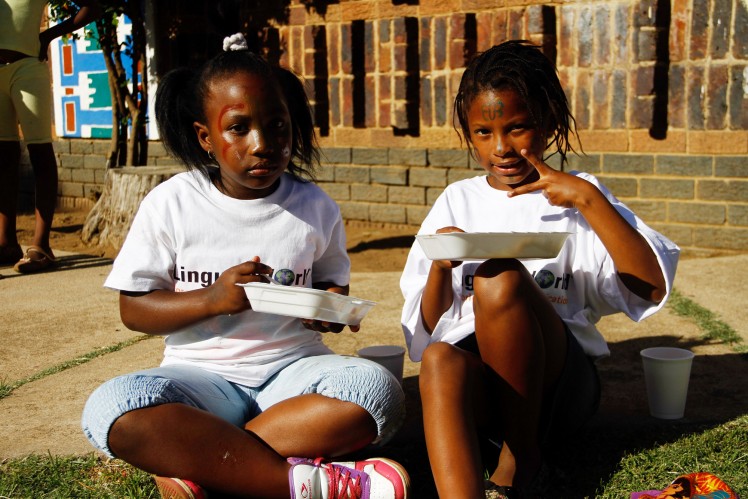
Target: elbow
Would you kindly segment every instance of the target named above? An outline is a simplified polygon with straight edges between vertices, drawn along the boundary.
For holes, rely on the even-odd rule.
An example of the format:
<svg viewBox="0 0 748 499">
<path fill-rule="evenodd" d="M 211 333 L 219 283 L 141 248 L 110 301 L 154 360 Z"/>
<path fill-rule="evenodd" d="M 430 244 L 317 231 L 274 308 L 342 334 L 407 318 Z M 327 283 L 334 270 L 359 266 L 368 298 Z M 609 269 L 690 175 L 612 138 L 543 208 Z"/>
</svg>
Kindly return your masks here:
<svg viewBox="0 0 748 499">
<path fill-rule="evenodd" d="M 120 313 L 120 318 L 124 326 L 128 329 L 132 331 L 141 332 L 145 332 L 143 326 L 139 322 L 136 317 L 133 317 L 132 314 L 128 314 L 122 310 Z"/>
</svg>

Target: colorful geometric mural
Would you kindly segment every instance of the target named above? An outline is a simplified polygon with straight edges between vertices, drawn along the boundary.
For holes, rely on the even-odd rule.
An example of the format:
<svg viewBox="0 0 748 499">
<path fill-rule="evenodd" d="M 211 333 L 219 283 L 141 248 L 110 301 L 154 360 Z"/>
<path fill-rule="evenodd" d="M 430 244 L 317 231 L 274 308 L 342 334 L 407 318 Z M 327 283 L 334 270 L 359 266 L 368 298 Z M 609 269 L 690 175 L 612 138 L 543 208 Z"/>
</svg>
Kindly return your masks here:
<svg viewBox="0 0 748 499">
<path fill-rule="evenodd" d="M 108 75 L 101 49 L 97 40 L 95 22 L 76 32 L 77 37 L 58 38 L 50 46 L 50 62 L 53 84 L 55 131 L 58 137 L 95 138 L 111 138 L 112 126 L 112 109 Z M 122 44 L 131 33 L 131 22 L 123 15 L 118 22 L 118 38 Z M 122 51 L 122 65 L 127 69 L 128 83 L 131 82 L 131 59 Z"/>
</svg>

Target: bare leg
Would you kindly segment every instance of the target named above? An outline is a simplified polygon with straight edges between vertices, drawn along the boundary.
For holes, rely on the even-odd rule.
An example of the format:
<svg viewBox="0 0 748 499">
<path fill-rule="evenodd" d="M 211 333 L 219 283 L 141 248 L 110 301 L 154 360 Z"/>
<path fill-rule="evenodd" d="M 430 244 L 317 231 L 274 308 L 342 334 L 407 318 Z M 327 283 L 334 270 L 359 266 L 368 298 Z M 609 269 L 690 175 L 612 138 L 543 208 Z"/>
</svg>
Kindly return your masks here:
<svg viewBox="0 0 748 499">
<path fill-rule="evenodd" d="M 433 343 L 423 353 L 419 382 L 422 401 L 424 428 L 429 459 L 439 496 L 457 499 L 484 497 L 483 471 L 476 425 L 476 414 L 485 414 L 485 408 L 482 403 L 485 399 L 482 375 L 483 369 L 479 357 L 446 343 Z"/>
<path fill-rule="evenodd" d="M 537 473 L 541 460 L 538 431 L 544 390 L 551 389 L 562 370 L 566 354 L 566 342 L 563 324 L 550 303 L 524 267 L 517 260 L 489 260 L 480 266 L 476 273 L 474 283 L 474 302 L 476 334 L 482 361 L 498 374 L 501 381 L 496 386 L 496 396 L 500 410 L 495 414 L 505 439 L 498 465 L 490 480 L 500 485 L 521 486 L 529 484 Z"/>
<path fill-rule="evenodd" d="M 285 498 L 289 496 L 288 470 L 290 466 L 285 458 L 290 456 L 313 457 L 338 454 L 360 448 L 373 440 L 376 435 L 376 425 L 366 411 L 354 404 L 318 395 L 304 395 L 279 403 L 248 424 L 245 431 L 204 411 L 180 404 L 167 404 L 129 412 L 116 420 L 109 434 L 110 449 L 120 458 L 148 472 L 163 476 L 173 476 L 191 480 L 208 489 L 244 497 Z"/>
<path fill-rule="evenodd" d="M 342 401 L 319 394 L 309 394 L 290 399 L 271 407 L 245 425 L 245 429 L 257 435 L 283 457 L 335 457 L 358 450 L 372 442 L 377 436 L 377 425 L 369 412 L 356 404 Z"/>
<path fill-rule="evenodd" d="M 18 198 L 20 157 L 21 153 L 20 143 L 16 141 L 0 141 L 0 246 L 17 246 L 16 221 Z"/>
<path fill-rule="evenodd" d="M 53 147 L 51 143 L 43 144 L 29 144 L 28 147 L 30 159 L 35 177 L 35 210 L 36 220 L 33 244 L 40 247 L 46 252 L 53 256 L 49 240 L 57 199 L 58 180 L 57 163 Z"/>
</svg>

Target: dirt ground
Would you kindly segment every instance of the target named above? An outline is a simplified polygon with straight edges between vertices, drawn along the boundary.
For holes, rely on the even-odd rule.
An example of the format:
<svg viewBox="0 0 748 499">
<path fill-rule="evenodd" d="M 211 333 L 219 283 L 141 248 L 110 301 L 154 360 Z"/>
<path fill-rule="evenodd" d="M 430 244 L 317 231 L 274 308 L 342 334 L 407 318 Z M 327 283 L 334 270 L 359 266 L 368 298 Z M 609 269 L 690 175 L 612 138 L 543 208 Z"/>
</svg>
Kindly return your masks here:
<svg viewBox="0 0 748 499">
<path fill-rule="evenodd" d="M 615 471 L 615 465 L 623 455 L 679 438 L 725 422 L 748 412 L 748 371 L 745 355 L 738 355 L 730 346 L 703 339 L 701 331 L 692 320 L 676 315 L 667 307 L 642 323 L 634 323 L 621 315 L 604 318 L 599 325 L 610 345 L 612 355 L 598 365 L 603 388 L 600 410 L 576 441 L 562 448 L 556 448 L 548 455 L 555 464 L 554 478 L 574 493 L 568 494 L 557 491 L 557 497 L 582 497 L 592 495 L 600 480 Z M 693 365 L 685 418 L 677 421 L 656 420 L 648 415 L 639 350 L 660 344 L 692 349 L 698 356 Z M 417 228 L 352 222 L 347 224 L 348 245 L 354 271 L 375 283 L 377 272 L 386 272 L 390 282 L 402 268 Z M 434 497 L 420 426 L 418 383 L 418 365 L 406 360 L 404 387 L 406 392 L 408 417 L 405 426 L 385 452 L 406 464 L 417 487 L 413 497 L 423 498 Z M 56 215 L 51 242 L 52 249 L 113 258 L 116 251 L 88 247 L 81 242 L 80 234 L 87 212 L 62 208 Z M 18 219 L 19 238 L 22 245 L 30 244 L 33 227 L 33 215 L 21 215 Z M 389 301 L 388 318 L 397 312 L 399 289 L 383 289 L 375 300 Z M 334 349 L 340 353 L 352 353 L 358 344 L 345 342 L 353 335 L 337 335 Z M 14 337 L 4 339 L 3 348 L 6 352 L 14 352 Z M 48 393 L 56 377 L 65 382 L 64 375 L 45 378 Z M 402 334 L 395 325 L 391 333 L 401 343 Z"/>
</svg>

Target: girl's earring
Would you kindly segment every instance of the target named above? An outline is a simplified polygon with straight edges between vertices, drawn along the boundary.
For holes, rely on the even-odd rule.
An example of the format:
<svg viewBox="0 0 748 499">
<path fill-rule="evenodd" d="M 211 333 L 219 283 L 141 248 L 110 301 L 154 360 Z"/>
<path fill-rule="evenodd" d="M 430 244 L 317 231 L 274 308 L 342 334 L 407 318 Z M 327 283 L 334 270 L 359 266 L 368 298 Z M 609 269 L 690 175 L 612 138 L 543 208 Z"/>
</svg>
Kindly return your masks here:
<svg viewBox="0 0 748 499">
<path fill-rule="evenodd" d="M 208 150 L 207 153 L 210 159 L 214 161 L 215 163 L 216 159 L 216 158 L 212 150 Z"/>
</svg>

